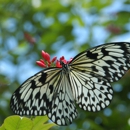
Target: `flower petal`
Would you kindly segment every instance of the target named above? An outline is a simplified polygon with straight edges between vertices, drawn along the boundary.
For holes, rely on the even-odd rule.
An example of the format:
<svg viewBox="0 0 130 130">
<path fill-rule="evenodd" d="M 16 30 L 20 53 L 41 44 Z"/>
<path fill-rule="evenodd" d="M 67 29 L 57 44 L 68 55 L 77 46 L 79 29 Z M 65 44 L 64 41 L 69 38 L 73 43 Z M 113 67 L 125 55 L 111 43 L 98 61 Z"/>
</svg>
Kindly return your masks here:
<svg viewBox="0 0 130 130">
<path fill-rule="evenodd" d="M 51 62 L 56 62 L 54 61 L 58 58 L 56 57 L 54 57 Z"/>
<path fill-rule="evenodd" d="M 60 61 L 57 60 L 56 63 L 56 67 L 61 68 L 63 67 L 60 65 Z"/>
<path fill-rule="evenodd" d="M 65 59 L 63 55 L 61 58 L 60 56 L 60 59 L 61 61 Z"/>
<path fill-rule="evenodd" d="M 45 64 L 44 60 L 42 59 L 40 59 L 41 62 Z"/>
<path fill-rule="evenodd" d="M 50 55 L 44 51 L 42 49 L 42 56 L 46 61 L 50 62 Z"/>
<path fill-rule="evenodd" d="M 46 66 L 43 62 L 39 61 L 35 61 L 37 62 L 35 63 L 41 67 L 46 68 Z"/>
</svg>

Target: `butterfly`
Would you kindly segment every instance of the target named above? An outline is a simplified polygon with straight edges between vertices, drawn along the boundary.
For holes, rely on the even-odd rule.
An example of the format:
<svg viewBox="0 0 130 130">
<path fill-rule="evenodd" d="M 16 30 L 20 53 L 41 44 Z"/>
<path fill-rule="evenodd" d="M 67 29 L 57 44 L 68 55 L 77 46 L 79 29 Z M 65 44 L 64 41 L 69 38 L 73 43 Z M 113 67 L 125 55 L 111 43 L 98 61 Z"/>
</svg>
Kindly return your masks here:
<svg viewBox="0 0 130 130">
<path fill-rule="evenodd" d="M 47 115 L 50 120 L 59 125 L 67 125 L 71 123 L 77 116 L 76 104 L 82 109 L 86 111 L 96 112 L 101 110 L 107 107 L 110 103 L 113 97 L 113 90 L 110 83 L 117 81 L 121 78 L 130 67 L 130 43 L 126 42 L 117 42 L 113 43 L 109 43 L 97 46 L 91 49 L 82 52 L 77 55 L 67 64 L 61 61 L 60 63 L 62 67 L 61 68 L 53 67 L 48 68 L 41 71 L 36 74 L 25 81 L 13 94 L 11 98 L 10 105 L 11 108 L 15 114 L 22 115 L 36 116 Z"/>
</svg>

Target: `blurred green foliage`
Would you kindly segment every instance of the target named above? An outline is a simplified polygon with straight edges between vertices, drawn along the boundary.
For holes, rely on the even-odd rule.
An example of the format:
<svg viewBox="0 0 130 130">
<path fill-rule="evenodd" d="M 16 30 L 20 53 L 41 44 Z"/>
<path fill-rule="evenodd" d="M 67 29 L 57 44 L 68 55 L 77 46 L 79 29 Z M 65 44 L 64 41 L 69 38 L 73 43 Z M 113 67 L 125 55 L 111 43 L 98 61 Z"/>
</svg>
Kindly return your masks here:
<svg viewBox="0 0 130 130">
<path fill-rule="evenodd" d="M 124 41 L 124 35 L 125 37 L 130 39 L 130 35 L 128 38 L 128 33 L 130 34 L 130 0 L 123 0 L 119 1 L 113 0 L 105 1 L 107 0 L 100 0 L 96 1 L 92 0 L 47 0 L 36 0 L 38 1 L 32 0 L 1 0 L 0 3 L 0 124 L 2 124 L 5 118 L 13 114 L 9 107 L 10 98 L 15 89 L 20 85 L 21 81 L 20 79 L 29 72 L 28 69 L 33 70 L 35 67 L 38 71 L 38 68 L 35 63 L 35 61 L 40 59 L 41 56 L 40 51 L 44 50 L 53 56 L 58 54 L 58 58 L 63 55 L 73 57 L 71 54 L 75 54 L 89 48 L 91 46 L 93 46 L 107 42 L 114 41 L 122 38 Z M 104 110 L 100 112 L 93 113 L 84 111 L 78 108 L 79 116 L 70 126 L 56 127 L 52 129 L 69 130 L 84 129 L 91 130 L 97 129 L 100 130 L 130 130 L 130 89 L 129 85 L 130 73 L 128 72 L 118 83 L 112 84 L 115 92 L 113 100 L 109 107 Z M 120 5 L 120 8 L 116 9 L 119 5 Z M 22 67 L 26 64 L 25 68 Z"/>
</svg>

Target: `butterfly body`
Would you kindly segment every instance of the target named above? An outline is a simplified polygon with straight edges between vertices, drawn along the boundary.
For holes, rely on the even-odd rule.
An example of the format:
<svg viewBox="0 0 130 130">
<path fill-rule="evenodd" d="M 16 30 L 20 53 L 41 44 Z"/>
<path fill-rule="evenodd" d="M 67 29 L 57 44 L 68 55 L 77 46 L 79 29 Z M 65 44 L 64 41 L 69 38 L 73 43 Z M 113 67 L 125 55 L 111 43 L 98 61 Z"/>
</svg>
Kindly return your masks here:
<svg viewBox="0 0 130 130">
<path fill-rule="evenodd" d="M 111 82 L 118 81 L 130 67 L 130 43 L 123 42 L 119 43 L 110 43 L 98 46 L 91 49 L 87 51 L 82 52 L 75 56 L 71 62 L 67 63 L 61 62 L 61 68 L 53 67 L 48 68 L 39 72 L 25 81 L 13 94 L 11 100 L 11 108 L 16 114 L 21 115 L 33 115 L 35 116 L 46 115 L 54 122 L 59 125 L 67 125 L 73 121 L 77 116 L 77 111 L 75 105 L 75 101 L 78 105 L 78 106 L 84 110 L 94 112 L 99 111 L 107 107 L 110 103 L 112 99 L 113 95 L 113 90 L 110 84 Z"/>
</svg>

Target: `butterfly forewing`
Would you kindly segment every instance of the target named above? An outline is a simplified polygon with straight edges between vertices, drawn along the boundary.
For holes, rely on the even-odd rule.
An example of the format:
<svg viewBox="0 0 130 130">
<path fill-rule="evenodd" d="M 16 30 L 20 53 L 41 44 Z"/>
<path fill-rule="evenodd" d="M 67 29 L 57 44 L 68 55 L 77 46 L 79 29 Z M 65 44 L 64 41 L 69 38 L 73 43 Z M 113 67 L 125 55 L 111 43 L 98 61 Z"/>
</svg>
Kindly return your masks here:
<svg viewBox="0 0 130 130">
<path fill-rule="evenodd" d="M 85 51 L 79 54 L 74 58 L 70 64 L 71 68 L 77 70 L 84 72 L 91 75 L 95 77 L 102 77 L 106 79 L 110 82 L 113 82 L 119 80 L 130 67 L 130 44 L 128 43 L 123 42 L 121 43 L 113 43 L 105 44 L 100 46 L 94 47 L 94 48 L 87 51 Z"/>
<path fill-rule="evenodd" d="M 61 70 L 51 68 L 53 69 L 48 69 L 44 71 L 42 71 L 36 74 L 27 80 L 16 90 L 12 96 L 11 101 L 11 107 L 13 111 L 17 114 L 22 115 L 43 115 L 47 114 L 47 107 L 49 107 L 50 103 L 52 100 L 52 95 L 51 97 L 53 86 L 52 88 L 50 87 L 51 85 L 50 78 L 54 79 L 52 80 L 51 80 L 52 82 L 55 78 L 55 74 L 56 76 Z"/>
</svg>

